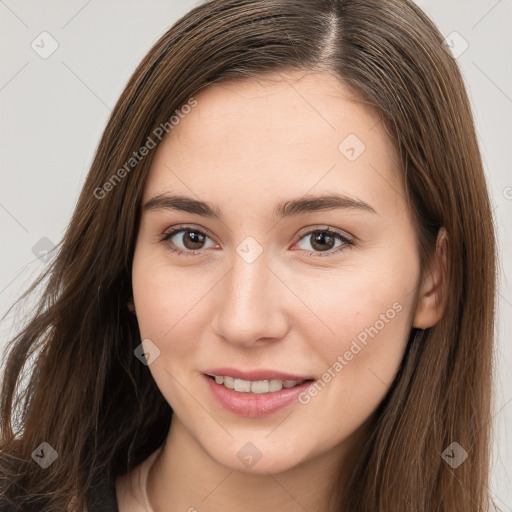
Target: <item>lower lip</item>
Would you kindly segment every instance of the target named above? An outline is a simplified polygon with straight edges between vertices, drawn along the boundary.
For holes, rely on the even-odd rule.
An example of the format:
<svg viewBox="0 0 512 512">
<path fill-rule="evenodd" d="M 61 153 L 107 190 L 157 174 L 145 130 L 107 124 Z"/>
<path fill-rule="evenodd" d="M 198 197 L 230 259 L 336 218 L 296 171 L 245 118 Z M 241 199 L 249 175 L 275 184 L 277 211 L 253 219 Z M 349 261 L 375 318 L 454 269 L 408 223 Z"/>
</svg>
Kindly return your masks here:
<svg viewBox="0 0 512 512">
<path fill-rule="evenodd" d="M 213 378 L 204 375 L 210 390 L 218 402 L 227 410 L 238 415 L 248 417 L 261 417 L 268 416 L 280 410 L 298 400 L 298 396 L 313 382 L 310 380 L 292 388 L 283 388 L 282 390 L 268 393 L 260 394 L 240 392 L 227 388 L 223 385 L 217 384 Z"/>
</svg>

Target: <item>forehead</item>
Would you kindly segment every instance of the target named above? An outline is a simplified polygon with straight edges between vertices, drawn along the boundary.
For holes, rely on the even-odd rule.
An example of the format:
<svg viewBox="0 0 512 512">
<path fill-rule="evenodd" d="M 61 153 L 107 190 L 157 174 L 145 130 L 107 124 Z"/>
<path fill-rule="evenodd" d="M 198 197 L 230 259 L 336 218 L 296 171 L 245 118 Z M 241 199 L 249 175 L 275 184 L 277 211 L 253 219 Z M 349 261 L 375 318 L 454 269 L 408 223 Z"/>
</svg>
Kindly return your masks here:
<svg viewBox="0 0 512 512">
<path fill-rule="evenodd" d="M 332 75 L 296 72 L 255 79 L 227 80 L 210 85 L 194 95 L 197 103 L 164 138 L 157 149 L 146 184 L 145 197 L 168 191 L 186 192 L 201 195 L 229 196 L 231 191 L 243 189 L 249 194 L 272 195 L 288 190 L 296 195 L 303 195 L 314 187 L 314 192 L 334 190 L 375 200 L 384 193 L 395 195 L 400 192 L 397 152 L 377 113 L 365 106 L 351 91 Z"/>
<path fill-rule="evenodd" d="M 272 75 L 260 78 L 237 80 L 230 79 L 210 85 L 195 95 L 197 106 L 181 122 L 168 136 L 171 141 L 178 137 L 183 143 L 200 138 L 202 143 L 222 149 L 226 156 L 230 156 L 230 149 L 236 150 L 235 144 L 246 152 L 253 150 L 260 153 L 262 148 L 257 146 L 256 142 L 267 143 L 267 149 L 286 149 L 285 144 L 301 146 L 305 143 L 312 148 L 323 142 L 326 147 L 330 147 L 349 130 L 363 138 L 368 138 L 367 132 L 380 122 L 376 113 L 363 105 L 351 91 L 333 76 L 327 74 L 301 73 L 294 74 Z M 247 135 L 253 136 L 248 141 Z"/>
</svg>

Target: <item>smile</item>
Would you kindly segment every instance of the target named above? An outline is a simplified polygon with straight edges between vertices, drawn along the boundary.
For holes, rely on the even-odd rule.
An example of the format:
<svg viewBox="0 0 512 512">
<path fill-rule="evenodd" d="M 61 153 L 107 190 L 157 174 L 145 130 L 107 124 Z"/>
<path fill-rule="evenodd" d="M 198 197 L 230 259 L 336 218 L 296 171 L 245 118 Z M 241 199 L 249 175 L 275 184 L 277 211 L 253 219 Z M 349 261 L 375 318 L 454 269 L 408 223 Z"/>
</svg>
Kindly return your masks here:
<svg viewBox="0 0 512 512">
<path fill-rule="evenodd" d="M 209 377 L 214 378 L 216 383 L 222 385 L 227 388 L 240 393 L 265 394 L 280 391 L 284 388 L 288 389 L 293 388 L 305 382 L 305 380 L 298 381 L 296 380 L 279 380 L 275 379 L 269 380 L 257 380 L 253 381 L 235 378 L 228 376 L 217 376 L 212 375 Z"/>
<path fill-rule="evenodd" d="M 245 417 L 255 418 L 269 416 L 298 402 L 298 397 L 315 379 L 269 371 L 262 371 L 244 372 L 231 369 L 224 369 L 232 375 L 223 375 L 224 371 L 220 371 L 204 373 L 203 377 L 211 397 L 225 410 L 232 414 Z"/>
</svg>

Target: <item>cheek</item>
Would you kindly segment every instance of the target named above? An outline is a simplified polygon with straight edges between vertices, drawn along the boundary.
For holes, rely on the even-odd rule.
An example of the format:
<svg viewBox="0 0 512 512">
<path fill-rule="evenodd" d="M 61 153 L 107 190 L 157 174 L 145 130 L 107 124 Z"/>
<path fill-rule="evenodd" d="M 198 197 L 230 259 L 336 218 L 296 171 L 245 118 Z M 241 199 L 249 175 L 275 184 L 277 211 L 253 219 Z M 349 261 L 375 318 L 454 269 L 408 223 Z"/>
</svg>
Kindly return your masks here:
<svg viewBox="0 0 512 512">
<path fill-rule="evenodd" d="M 173 270 L 165 258 L 155 258 L 152 253 L 140 249 L 135 253 L 132 274 L 133 294 L 141 339 L 149 339 L 158 347 L 159 355 L 148 367 L 156 384 L 167 401 L 176 411 L 180 411 L 186 416 L 186 412 L 191 405 L 183 392 L 183 385 L 188 379 L 187 372 L 196 366 L 193 358 L 200 340 L 197 316 L 201 303 L 201 298 L 204 294 L 204 279 L 190 279 L 186 272 Z"/>
<path fill-rule="evenodd" d="M 353 283 L 344 280 L 344 289 L 317 305 L 317 309 L 325 320 L 325 324 L 331 333 L 319 341 L 317 335 L 311 339 L 317 339 L 317 347 L 321 347 L 327 363 L 332 363 L 341 355 L 346 355 L 345 359 L 350 362 L 354 361 L 353 367 L 363 364 L 370 358 L 374 359 L 384 366 L 396 357 L 392 355 L 403 350 L 409 332 L 413 295 L 409 293 L 398 283 L 381 279 L 376 290 L 376 282 L 372 279 Z"/>
<path fill-rule="evenodd" d="M 322 325 L 316 318 L 303 337 L 311 341 L 308 347 L 310 361 L 316 361 L 321 374 L 319 379 L 303 398 L 302 403 L 317 403 L 312 407 L 329 408 L 339 420 L 334 425 L 344 424 L 350 429 L 355 428 L 372 413 L 384 397 L 391 385 L 402 360 L 410 333 L 415 294 L 419 275 L 419 267 L 412 256 L 407 263 L 405 258 L 399 263 L 398 258 L 379 259 L 378 263 L 367 263 L 364 271 L 359 268 L 346 269 L 321 283 L 317 282 L 311 287 L 304 286 L 301 291 L 311 309 L 322 319 Z M 319 293 L 319 289 L 325 289 L 327 293 Z"/>
<path fill-rule="evenodd" d="M 200 341 L 199 334 L 204 327 L 204 306 L 208 301 L 207 291 L 211 289 L 215 282 L 204 269 L 183 268 L 173 268 L 165 258 L 153 256 L 142 249 L 135 253 L 132 275 L 133 294 L 141 338 L 150 338 L 160 348 L 162 359 L 167 366 L 178 359 L 183 360 L 187 355 L 191 355 Z"/>
</svg>

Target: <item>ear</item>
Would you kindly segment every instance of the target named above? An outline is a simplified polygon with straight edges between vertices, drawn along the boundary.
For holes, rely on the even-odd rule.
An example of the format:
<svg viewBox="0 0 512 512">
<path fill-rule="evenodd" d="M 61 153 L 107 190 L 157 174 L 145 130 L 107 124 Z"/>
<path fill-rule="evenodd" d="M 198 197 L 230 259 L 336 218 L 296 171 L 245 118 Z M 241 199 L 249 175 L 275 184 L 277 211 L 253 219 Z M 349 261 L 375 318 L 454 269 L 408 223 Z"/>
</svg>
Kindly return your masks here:
<svg viewBox="0 0 512 512">
<path fill-rule="evenodd" d="M 441 318 L 444 312 L 447 296 L 447 262 L 448 240 L 446 229 L 441 227 L 438 234 L 435 253 L 432 261 L 431 269 L 427 271 L 420 288 L 416 310 L 413 322 L 413 327 L 424 329 L 431 327 L 437 323 Z"/>
</svg>

